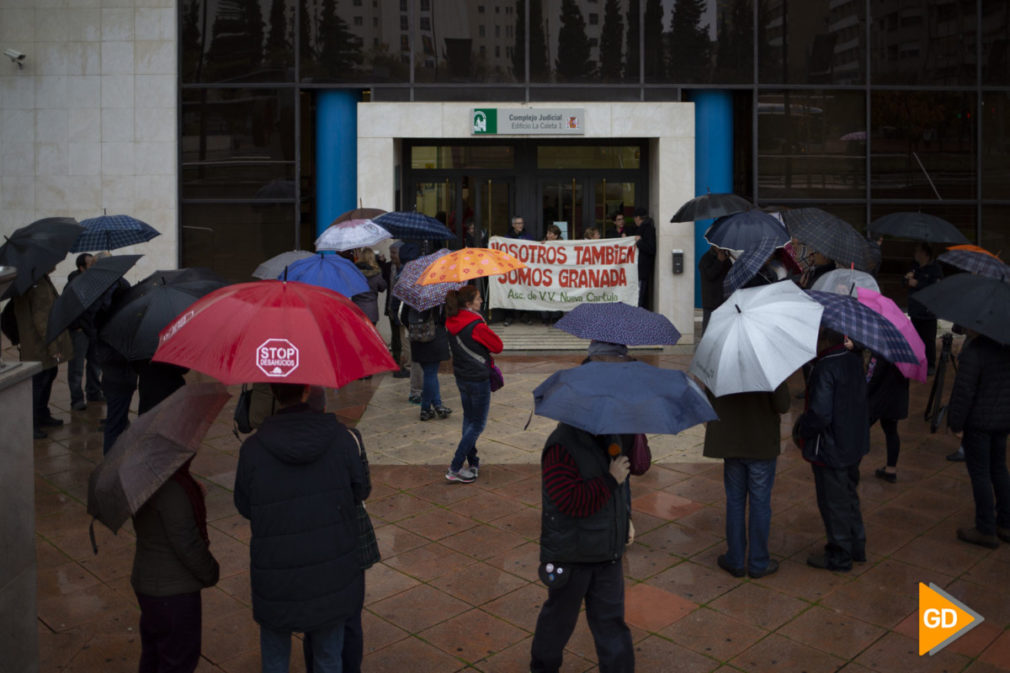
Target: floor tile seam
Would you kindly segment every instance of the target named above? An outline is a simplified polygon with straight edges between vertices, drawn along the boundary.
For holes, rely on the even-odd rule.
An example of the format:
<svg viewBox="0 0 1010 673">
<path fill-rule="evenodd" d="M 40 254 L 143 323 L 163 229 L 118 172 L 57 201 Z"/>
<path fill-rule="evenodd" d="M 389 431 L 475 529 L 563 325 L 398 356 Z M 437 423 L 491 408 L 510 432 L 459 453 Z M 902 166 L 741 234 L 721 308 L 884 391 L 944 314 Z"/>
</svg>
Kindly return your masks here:
<svg viewBox="0 0 1010 673">
<path fill-rule="evenodd" d="M 763 636 L 748 647 L 731 658 L 731 661 L 738 659 L 759 645 L 764 641 L 776 635 L 800 646 L 809 648 L 826 655 L 834 659 L 838 662 L 836 672 L 855 660 L 855 657 L 848 659 L 839 656 L 798 640 L 778 631 L 781 626 Z M 886 637 L 887 633 L 883 633 L 880 638 Z"/>
<path fill-rule="evenodd" d="M 702 656 L 721 666 L 728 665 L 728 661 L 721 660 L 709 653 L 695 649 L 689 644 L 683 644 L 676 641 L 670 637 L 658 631 L 653 631 L 645 630 L 647 637 L 652 637 L 661 639 L 678 647 L 683 647 L 694 653 Z M 687 614 L 662 628 L 667 629 L 676 624 L 680 621 L 693 613 Z"/>
</svg>

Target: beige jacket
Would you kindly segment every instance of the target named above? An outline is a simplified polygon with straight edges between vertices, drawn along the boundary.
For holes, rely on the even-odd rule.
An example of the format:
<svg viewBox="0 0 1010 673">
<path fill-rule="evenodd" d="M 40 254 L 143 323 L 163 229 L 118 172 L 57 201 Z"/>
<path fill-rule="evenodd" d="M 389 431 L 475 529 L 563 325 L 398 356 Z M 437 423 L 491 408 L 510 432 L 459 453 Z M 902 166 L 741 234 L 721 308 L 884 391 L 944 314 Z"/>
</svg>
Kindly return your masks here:
<svg viewBox="0 0 1010 673">
<path fill-rule="evenodd" d="M 61 362 L 71 359 L 73 355 L 73 347 L 69 334 L 64 330 L 51 344 L 44 343 L 50 312 L 58 295 L 47 274 L 23 295 L 13 299 L 20 340 L 21 361 L 40 361 L 44 370 L 54 367 Z"/>
</svg>

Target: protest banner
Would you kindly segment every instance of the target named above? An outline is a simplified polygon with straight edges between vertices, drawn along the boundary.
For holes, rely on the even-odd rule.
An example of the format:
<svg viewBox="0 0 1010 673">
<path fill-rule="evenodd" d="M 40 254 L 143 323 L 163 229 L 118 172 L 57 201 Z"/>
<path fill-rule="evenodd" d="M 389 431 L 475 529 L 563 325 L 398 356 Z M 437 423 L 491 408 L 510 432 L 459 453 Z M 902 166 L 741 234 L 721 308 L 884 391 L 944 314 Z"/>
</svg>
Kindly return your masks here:
<svg viewBox="0 0 1010 673">
<path fill-rule="evenodd" d="M 638 301 L 637 249 L 633 238 L 540 242 L 495 236 L 490 239 L 489 247 L 507 252 L 526 264 L 525 268 L 489 278 L 488 300 L 491 308 L 554 311 L 569 311 L 580 303 L 621 301 L 636 306 Z"/>
</svg>

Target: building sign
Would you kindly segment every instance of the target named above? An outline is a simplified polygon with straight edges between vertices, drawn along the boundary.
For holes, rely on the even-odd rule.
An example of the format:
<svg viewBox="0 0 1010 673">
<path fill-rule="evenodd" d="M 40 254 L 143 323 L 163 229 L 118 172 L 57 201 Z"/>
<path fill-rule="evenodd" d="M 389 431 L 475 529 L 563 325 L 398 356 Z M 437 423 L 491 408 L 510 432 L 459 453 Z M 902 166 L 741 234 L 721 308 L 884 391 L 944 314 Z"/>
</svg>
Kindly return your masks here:
<svg viewBox="0 0 1010 673">
<path fill-rule="evenodd" d="M 637 249 L 634 238 L 539 242 L 495 236 L 490 239 L 489 247 L 507 252 L 526 264 L 525 268 L 489 278 L 488 296 L 490 307 L 526 310 L 569 311 L 581 303 L 622 301 L 632 305 L 638 305 Z"/>
<path fill-rule="evenodd" d="M 585 117 L 585 108 L 475 108 L 472 112 L 472 135 L 584 135 Z"/>
</svg>

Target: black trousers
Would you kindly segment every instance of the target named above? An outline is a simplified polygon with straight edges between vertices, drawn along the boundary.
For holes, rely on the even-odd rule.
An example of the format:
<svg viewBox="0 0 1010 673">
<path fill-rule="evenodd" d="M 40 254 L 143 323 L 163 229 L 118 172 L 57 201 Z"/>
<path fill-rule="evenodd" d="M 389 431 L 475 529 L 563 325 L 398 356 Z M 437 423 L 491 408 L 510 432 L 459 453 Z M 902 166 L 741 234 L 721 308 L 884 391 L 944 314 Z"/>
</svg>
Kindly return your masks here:
<svg viewBox="0 0 1010 673">
<path fill-rule="evenodd" d="M 886 465 L 889 467 L 896 467 L 900 451 L 900 437 L 897 429 L 898 421 L 894 419 L 879 418 L 880 424 L 885 436 L 886 454 Z M 869 424 L 871 427 L 878 419 L 871 418 Z"/>
<path fill-rule="evenodd" d="M 199 663 L 201 647 L 202 617 L 201 592 L 195 592 L 163 597 L 154 597 L 136 593 L 141 610 L 140 631 L 142 650 L 138 673 L 193 673 Z"/>
<path fill-rule="evenodd" d="M 833 569 L 851 569 L 853 560 L 865 560 L 865 530 L 861 514 L 858 494 L 859 472 L 859 463 L 845 468 L 834 468 L 818 465 L 812 465 L 818 507 L 826 530 L 827 542 L 825 549 L 829 567 Z"/>
<path fill-rule="evenodd" d="M 936 365 L 936 348 L 937 328 L 938 322 L 936 318 L 925 319 L 915 318 L 910 318 L 913 326 L 925 345 L 925 353 L 927 365 L 932 370 Z"/>
<path fill-rule="evenodd" d="M 972 490 L 976 508 L 975 526 L 981 533 L 989 535 L 995 534 L 997 526 L 1001 528 L 1010 528 L 1010 476 L 1008 472 L 1006 456 L 1007 433 L 986 433 L 965 429 L 962 438 L 965 454 L 965 464 L 971 480 Z"/>
<path fill-rule="evenodd" d="M 51 413 L 48 406 L 51 394 L 53 383 L 57 376 L 58 370 L 58 366 L 54 366 L 37 373 L 33 375 L 32 380 L 33 414 L 33 423 L 37 428 L 41 421 L 51 417 Z"/>
<path fill-rule="evenodd" d="M 571 575 L 567 583 L 559 589 L 551 589 L 539 615 L 532 644 L 530 669 L 532 673 L 557 673 L 561 668 L 564 649 L 574 629 L 583 599 L 585 600 L 587 621 L 593 636 L 601 673 L 632 673 L 634 669 L 634 652 L 630 631 L 624 620 L 624 579 L 621 561 L 594 564 L 574 564 L 570 569 Z"/>
<path fill-rule="evenodd" d="M 129 410 L 137 383 L 136 375 L 129 368 L 115 367 L 103 367 L 102 387 L 106 400 L 106 420 L 103 441 L 103 453 L 108 453 L 121 433 L 129 426 Z"/>
</svg>

